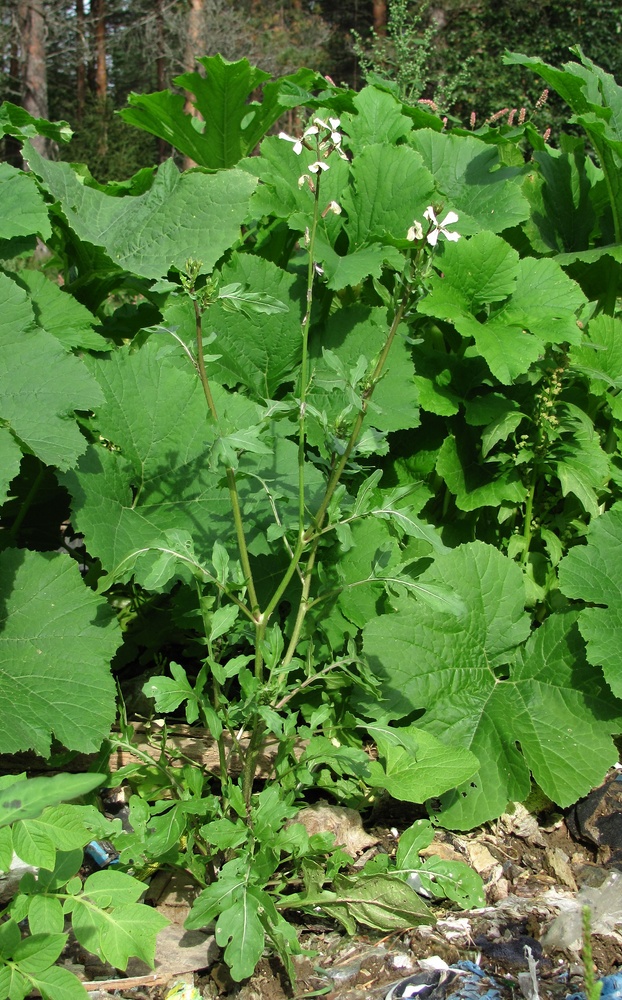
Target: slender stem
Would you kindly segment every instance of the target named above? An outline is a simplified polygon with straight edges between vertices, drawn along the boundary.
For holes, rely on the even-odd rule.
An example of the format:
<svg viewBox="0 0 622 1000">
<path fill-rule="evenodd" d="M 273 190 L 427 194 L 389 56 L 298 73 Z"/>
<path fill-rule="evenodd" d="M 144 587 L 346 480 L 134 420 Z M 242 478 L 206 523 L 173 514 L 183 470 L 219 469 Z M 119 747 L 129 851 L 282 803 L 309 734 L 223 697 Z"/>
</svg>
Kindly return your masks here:
<svg viewBox="0 0 622 1000">
<path fill-rule="evenodd" d="M 283 697 L 274 707 L 276 711 L 279 711 L 295 697 L 299 694 L 299 692 L 315 682 L 321 677 L 326 675 L 336 669 L 355 662 L 359 663 L 363 661 L 348 657 L 335 661 L 304 681 L 288 694 Z"/>
<path fill-rule="evenodd" d="M 381 376 L 399 325 L 407 309 L 410 297 L 410 285 L 407 284 L 398 307 L 393 318 L 384 346 L 370 379 L 368 387 L 363 394 L 361 402 L 361 409 L 357 415 L 346 449 L 331 473 L 322 502 L 312 524 L 301 537 L 302 547 L 311 543 L 311 550 L 303 574 L 303 587 L 295 622 L 287 649 L 282 661 L 282 667 L 288 666 L 295 654 L 306 615 L 310 607 L 309 596 L 322 527 L 330 502 L 359 436 L 374 389 Z"/>
<path fill-rule="evenodd" d="M 536 470 L 534 469 L 532 474 L 531 483 L 525 506 L 523 533 L 524 545 L 521 560 L 521 565 L 525 565 L 528 557 L 532 533 L 532 523 L 533 509 L 537 479 Z"/>
<path fill-rule="evenodd" d="M 306 434 L 306 399 L 309 381 L 309 372 L 308 345 L 315 271 L 314 251 L 319 215 L 319 196 L 321 184 L 321 172 L 319 170 L 315 184 L 313 217 L 308 239 L 308 258 L 306 304 L 306 310 L 302 322 L 302 344 L 301 367 L 298 464 L 299 496 L 299 535 L 303 535 L 305 524 L 305 456 Z"/>
<path fill-rule="evenodd" d="M 250 807 L 257 760 L 260 751 L 262 747 L 263 738 L 265 731 L 265 724 L 255 715 L 252 721 L 252 730 L 251 735 L 244 759 L 242 775 L 242 787 L 247 813 L 250 818 Z"/>
<path fill-rule="evenodd" d="M 247 548 L 237 488 L 234 468 L 226 468 L 226 475 L 234 522 L 241 564 L 250 600 L 251 608 L 255 621 L 259 616 L 259 606 Z"/>
<path fill-rule="evenodd" d="M 292 555 L 291 561 L 278 586 L 265 609 L 263 618 L 266 622 L 272 614 L 281 599 L 295 572 L 299 572 L 299 563 L 305 548 L 305 544 L 300 537 L 297 543 Z M 304 585 L 304 577 L 302 581 Z"/>
<path fill-rule="evenodd" d="M 259 607 L 245 536 L 234 469 L 229 466 L 226 470 L 226 477 L 234 521 L 239 554 L 246 585 L 248 590 L 253 617 L 256 621 L 260 614 Z M 202 312 L 196 297 L 193 297 L 197 350 L 197 365 L 200 379 L 209 410 L 216 424 L 220 424 L 204 362 L 202 328 Z"/>
<path fill-rule="evenodd" d="M 201 382 L 209 409 L 215 422 L 218 424 L 218 416 L 211 390 L 205 366 L 203 345 L 202 328 L 202 313 L 197 299 L 193 297 L 193 301 L 195 316 L 195 324 L 197 348 L 197 365 Z"/>
<path fill-rule="evenodd" d="M 343 472 L 358 439 L 374 389 L 382 373 L 399 325 L 402 320 L 408 304 L 409 292 L 406 288 L 399 306 L 395 314 L 384 346 L 370 379 L 369 387 L 365 390 L 361 402 L 361 409 L 357 415 L 346 449 L 331 474 L 323 500 L 311 526 L 305 534 L 304 541 L 309 543 L 321 530 L 328 507 Z"/>
</svg>

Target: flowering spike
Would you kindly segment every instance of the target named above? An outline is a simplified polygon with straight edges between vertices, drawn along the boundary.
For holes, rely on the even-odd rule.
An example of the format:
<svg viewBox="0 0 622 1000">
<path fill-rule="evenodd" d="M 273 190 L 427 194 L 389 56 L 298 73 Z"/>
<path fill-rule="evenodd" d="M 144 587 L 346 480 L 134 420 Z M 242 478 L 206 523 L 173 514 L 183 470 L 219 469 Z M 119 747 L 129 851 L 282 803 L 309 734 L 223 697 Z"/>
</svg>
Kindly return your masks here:
<svg viewBox="0 0 622 1000">
<path fill-rule="evenodd" d="M 545 88 L 535 104 L 535 110 L 539 110 L 546 102 L 548 98 L 549 92 L 548 88 Z"/>
</svg>

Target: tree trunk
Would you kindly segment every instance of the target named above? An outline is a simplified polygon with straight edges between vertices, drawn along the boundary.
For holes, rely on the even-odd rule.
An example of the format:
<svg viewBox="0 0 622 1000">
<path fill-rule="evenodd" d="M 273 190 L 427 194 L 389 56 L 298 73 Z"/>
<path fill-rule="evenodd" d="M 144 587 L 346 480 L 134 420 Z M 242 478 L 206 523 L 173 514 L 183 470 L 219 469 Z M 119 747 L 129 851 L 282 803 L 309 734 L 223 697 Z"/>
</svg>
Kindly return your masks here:
<svg viewBox="0 0 622 1000">
<path fill-rule="evenodd" d="M 100 133 L 97 148 L 98 155 L 102 157 L 106 156 L 108 146 L 107 133 L 107 76 L 106 53 L 106 25 L 105 0 L 92 0 L 91 9 L 94 26 L 96 61 L 95 82 L 95 91 L 100 123 Z"/>
<path fill-rule="evenodd" d="M 82 124 L 84 113 L 86 98 L 86 75 L 85 52 L 85 25 L 84 4 L 83 0 L 76 0 L 76 27 L 77 43 L 76 47 L 77 51 L 76 82 L 76 117 L 78 124 Z"/>
<path fill-rule="evenodd" d="M 10 51 L 8 91 L 7 97 L 13 103 L 19 103 L 22 91 L 21 82 L 18 36 L 17 29 L 12 36 Z M 4 157 L 8 163 L 20 169 L 23 169 L 23 159 L 21 153 L 21 142 L 12 136 L 8 135 L 4 139 Z"/>
<path fill-rule="evenodd" d="M 373 26 L 376 33 L 380 35 L 386 35 L 387 9 L 386 0 L 373 0 Z"/>
<path fill-rule="evenodd" d="M 46 29 L 43 0 L 19 0 L 18 9 L 18 19 L 22 60 L 21 74 L 22 92 L 22 107 L 35 117 L 48 118 L 48 99 L 45 45 Z M 49 155 L 50 147 L 48 140 L 41 136 L 37 136 L 32 139 L 33 146 L 43 155 Z"/>
<path fill-rule="evenodd" d="M 156 31 L 157 45 L 156 68 L 157 90 L 162 91 L 167 88 L 167 76 L 165 50 L 164 29 L 164 19 L 163 4 L 162 0 L 157 0 L 156 11 Z M 158 138 L 158 162 L 161 163 L 171 155 L 171 145 L 161 138 Z"/>
<path fill-rule="evenodd" d="M 184 68 L 186 72 L 192 72 L 196 67 L 196 57 L 200 54 L 202 47 L 202 29 L 204 0 L 189 0 L 185 50 L 184 57 Z M 186 91 L 185 112 L 194 116 L 198 115 L 190 94 Z M 189 156 L 183 156 L 183 169 L 189 169 L 197 165 Z"/>
</svg>

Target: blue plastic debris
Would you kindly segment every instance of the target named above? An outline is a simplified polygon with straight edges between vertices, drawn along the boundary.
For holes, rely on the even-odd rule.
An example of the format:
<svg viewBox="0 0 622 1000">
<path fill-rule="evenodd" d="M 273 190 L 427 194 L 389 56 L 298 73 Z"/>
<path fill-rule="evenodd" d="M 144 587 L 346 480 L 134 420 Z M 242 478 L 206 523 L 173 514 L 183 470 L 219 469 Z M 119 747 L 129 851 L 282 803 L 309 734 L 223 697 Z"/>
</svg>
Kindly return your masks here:
<svg viewBox="0 0 622 1000">
<path fill-rule="evenodd" d="M 602 983 L 600 996 L 600 1000 L 622 1000 L 622 974 L 617 973 L 603 977 L 598 981 Z M 566 1000 L 586 1000 L 585 994 L 582 992 L 567 995 Z"/>
<path fill-rule="evenodd" d="M 462 961 L 444 970 L 433 970 L 417 973 L 395 984 L 386 995 L 385 1000 L 409 1000 L 413 998 L 420 1000 L 443 1000 L 450 996 L 451 1000 L 501 1000 L 501 994 L 493 977 L 489 976 L 475 963 L 468 961 Z M 610 997 L 606 1000 L 622 1000 L 622 997 Z"/>
<path fill-rule="evenodd" d="M 84 853 L 100 870 L 118 862 L 119 854 L 110 842 L 92 840 L 84 849 Z"/>
</svg>

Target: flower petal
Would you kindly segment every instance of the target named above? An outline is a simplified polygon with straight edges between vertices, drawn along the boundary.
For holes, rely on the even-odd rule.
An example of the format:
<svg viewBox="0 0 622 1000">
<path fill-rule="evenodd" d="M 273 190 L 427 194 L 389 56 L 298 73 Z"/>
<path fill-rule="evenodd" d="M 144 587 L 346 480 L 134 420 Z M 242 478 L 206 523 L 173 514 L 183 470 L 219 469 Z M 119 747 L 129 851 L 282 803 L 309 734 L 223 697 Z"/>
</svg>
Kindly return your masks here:
<svg viewBox="0 0 622 1000">
<path fill-rule="evenodd" d="M 454 211 L 450 211 L 442 221 L 439 225 L 442 228 L 448 225 L 454 224 L 459 220 L 459 216 Z"/>
<path fill-rule="evenodd" d="M 461 234 L 457 232 L 448 232 L 445 230 L 441 230 L 441 231 L 448 241 L 457 242 L 460 238 Z"/>
<path fill-rule="evenodd" d="M 318 173 L 320 170 L 325 171 L 329 169 L 329 164 L 319 160 L 309 165 L 308 169 L 313 173 Z"/>
<path fill-rule="evenodd" d="M 427 236 L 427 241 L 431 246 L 435 247 L 437 243 L 439 235 L 439 230 L 434 228 Z"/>
<path fill-rule="evenodd" d="M 433 206 L 429 205 L 424 212 L 424 218 L 433 224 L 433 225 L 438 226 L 437 218 L 436 217 Z"/>
</svg>

